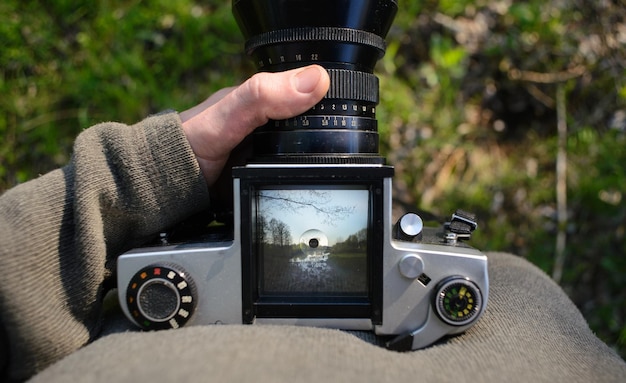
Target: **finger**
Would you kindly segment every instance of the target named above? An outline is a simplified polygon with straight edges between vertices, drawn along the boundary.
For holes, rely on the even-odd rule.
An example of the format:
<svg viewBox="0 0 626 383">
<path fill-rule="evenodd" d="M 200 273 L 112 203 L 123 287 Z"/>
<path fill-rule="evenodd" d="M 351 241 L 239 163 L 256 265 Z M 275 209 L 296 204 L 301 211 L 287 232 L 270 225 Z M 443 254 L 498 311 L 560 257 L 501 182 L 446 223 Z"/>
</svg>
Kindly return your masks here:
<svg viewBox="0 0 626 383">
<path fill-rule="evenodd" d="M 179 113 L 182 122 L 184 123 L 195 116 L 216 103 L 222 99 L 231 92 L 237 88 L 235 87 L 229 87 L 221 89 L 214 93 L 203 102 L 183 112 Z"/>
<path fill-rule="evenodd" d="M 327 93 L 330 81 L 327 73 L 322 67 L 316 65 L 280 73 L 259 73 L 201 112 L 195 115 L 183 123 L 183 128 L 192 147 L 202 166 L 211 161 L 224 162 L 232 149 L 257 127 L 263 125 L 270 119 L 285 119 L 302 113 L 314 106 Z"/>
<path fill-rule="evenodd" d="M 254 76 L 232 92 L 228 100 L 234 109 L 251 110 L 256 112 L 237 116 L 244 118 L 238 122 L 245 127 L 252 126 L 253 128 L 265 124 L 268 119 L 285 119 L 299 114 L 307 110 L 322 98 L 327 91 L 330 81 L 327 73 L 321 66 L 311 66 L 300 69 L 276 74 L 260 73 Z M 233 117 L 227 109 L 222 110 L 226 112 L 223 117 L 229 120 Z"/>
<path fill-rule="evenodd" d="M 219 139 L 220 145 L 215 145 L 213 141 L 202 150 L 195 153 L 205 158 L 217 157 L 229 152 L 246 136 L 257 127 L 263 125 L 270 119 L 285 119 L 299 114 L 307 110 L 320 100 L 327 91 L 330 80 L 325 70 L 318 66 L 311 66 L 300 69 L 278 73 L 258 73 L 195 118 L 202 128 L 198 128 L 208 139 L 212 136 Z M 218 148 L 218 152 L 213 151 Z"/>
</svg>

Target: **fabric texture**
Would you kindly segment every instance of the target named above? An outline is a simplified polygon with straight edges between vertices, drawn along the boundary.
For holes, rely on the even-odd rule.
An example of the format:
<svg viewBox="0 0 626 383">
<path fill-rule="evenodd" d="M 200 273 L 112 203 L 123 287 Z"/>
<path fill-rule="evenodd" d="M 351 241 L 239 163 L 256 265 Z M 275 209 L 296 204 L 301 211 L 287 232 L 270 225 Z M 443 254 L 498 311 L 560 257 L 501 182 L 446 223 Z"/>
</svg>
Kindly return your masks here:
<svg viewBox="0 0 626 383">
<path fill-rule="evenodd" d="M 154 332 L 124 332 L 108 335 L 80 350 L 36 376 L 32 382 L 132 382 L 136 381 L 295 382 L 558 382 L 626 382 L 626 363 L 590 331 L 585 320 L 570 299 L 547 275 L 525 260 L 508 254 L 489 253 L 490 299 L 484 316 L 465 334 L 444 340 L 426 349 L 402 353 L 390 351 L 368 342 L 374 340 L 371 334 L 291 326 L 226 325 L 202 326 Z"/>
<path fill-rule="evenodd" d="M 193 154 L 183 134 L 179 117 L 174 113 L 150 117 L 135 126 L 107 123 L 88 129 L 77 138 L 72 159 L 67 166 L 6 192 L 0 199 L 0 316 L 0 367 L 7 352 L 10 377 L 19 381 L 35 374 L 33 382 L 207 381 L 260 381 L 289 382 L 352 381 L 368 382 L 401 381 L 557 381 L 626 381 L 626 364 L 591 332 L 579 311 L 557 285 L 539 269 L 522 259 L 507 254 L 489 253 L 490 300 L 483 318 L 465 334 L 445 340 L 425 349 L 401 354 L 378 347 L 372 334 L 289 326 L 202 326 L 156 332 L 129 331 L 128 322 L 116 312 L 107 312 L 105 327 L 102 331 L 102 301 L 115 269 L 115 256 L 208 205 L 208 191 Z"/>
<path fill-rule="evenodd" d="M 5 328 L 9 343 L 8 353 L 10 376 L 17 379 L 27 377 L 92 340 L 100 331 L 101 303 L 106 284 L 114 273 L 115 257 L 126 249 L 137 245 L 159 230 L 171 225 L 208 204 L 208 191 L 194 155 L 182 131 L 180 119 L 175 112 L 151 117 L 134 126 L 106 122 L 88 129 L 77 137 L 72 158 L 67 166 L 9 190 L 0 197 L 0 269 L 3 273 L 0 288 L 1 323 Z M 4 344 L 0 356 L 8 351 Z"/>
</svg>

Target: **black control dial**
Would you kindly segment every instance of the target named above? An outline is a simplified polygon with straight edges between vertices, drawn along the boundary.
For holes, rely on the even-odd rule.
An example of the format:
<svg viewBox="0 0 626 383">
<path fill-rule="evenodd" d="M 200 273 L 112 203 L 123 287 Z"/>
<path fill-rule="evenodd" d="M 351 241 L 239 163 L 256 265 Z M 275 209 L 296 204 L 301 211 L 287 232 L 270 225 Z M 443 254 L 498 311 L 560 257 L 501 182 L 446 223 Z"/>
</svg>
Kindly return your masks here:
<svg viewBox="0 0 626 383">
<path fill-rule="evenodd" d="M 434 303 L 437 314 L 443 321 L 451 325 L 458 326 L 466 325 L 476 320 L 482 308 L 482 296 L 479 289 L 474 283 L 463 277 L 452 277 L 443 281 L 438 287 Z"/>
<path fill-rule="evenodd" d="M 171 266 L 157 265 L 150 265 L 137 272 L 130 281 L 126 293 L 127 305 L 132 316 L 141 328 L 152 330 L 183 327 L 191 316 L 195 308 L 196 295 L 194 283 L 185 273 Z"/>
</svg>

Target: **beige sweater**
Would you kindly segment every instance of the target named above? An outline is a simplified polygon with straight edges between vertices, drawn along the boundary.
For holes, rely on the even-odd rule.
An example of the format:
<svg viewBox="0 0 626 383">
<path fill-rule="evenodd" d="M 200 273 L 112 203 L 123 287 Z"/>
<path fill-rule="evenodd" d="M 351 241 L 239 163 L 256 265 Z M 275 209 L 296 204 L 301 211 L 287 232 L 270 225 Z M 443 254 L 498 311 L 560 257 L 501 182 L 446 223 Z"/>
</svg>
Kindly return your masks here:
<svg viewBox="0 0 626 383">
<path fill-rule="evenodd" d="M 0 300 L 1 320 L 9 339 L 10 370 L 13 377 L 27 377 L 89 342 L 99 333 L 101 302 L 105 286 L 114 273 L 116 255 L 142 242 L 148 236 L 179 221 L 189 214 L 206 206 L 208 202 L 207 188 L 194 156 L 182 132 L 180 119 L 175 112 L 151 117 L 133 126 L 105 122 L 86 130 L 76 139 L 72 160 L 67 166 L 11 189 L 0 197 Z M 4 343 L 0 349 L 0 365 L 8 347 Z"/>
</svg>

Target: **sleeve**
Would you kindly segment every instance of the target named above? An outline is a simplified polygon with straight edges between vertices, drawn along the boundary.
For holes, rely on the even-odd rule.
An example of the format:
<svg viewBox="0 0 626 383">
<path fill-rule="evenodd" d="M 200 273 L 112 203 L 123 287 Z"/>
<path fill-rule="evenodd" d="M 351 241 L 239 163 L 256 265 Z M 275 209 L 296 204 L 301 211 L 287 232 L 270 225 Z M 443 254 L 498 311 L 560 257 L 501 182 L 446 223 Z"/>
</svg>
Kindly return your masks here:
<svg viewBox="0 0 626 383">
<path fill-rule="evenodd" d="M 183 133 L 180 118 L 175 112 L 150 117 L 133 126 L 114 123 L 104 123 L 85 130 L 76 139 L 73 156 L 68 165 L 29 182 L 19 185 L 0 196 L 0 320 L 5 336 L 0 338 L 0 369 L 4 353 L 9 378 L 24 379 L 86 344 L 99 333 L 104 284 L 113 276 L 117 255 L 139 244 L 149 236 L 180 221 L 192 213 L 208 206 L 208 190 L 194 155 Z"/>
</svg>

